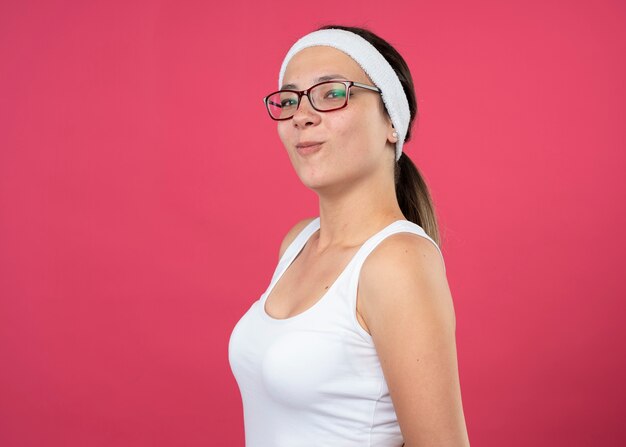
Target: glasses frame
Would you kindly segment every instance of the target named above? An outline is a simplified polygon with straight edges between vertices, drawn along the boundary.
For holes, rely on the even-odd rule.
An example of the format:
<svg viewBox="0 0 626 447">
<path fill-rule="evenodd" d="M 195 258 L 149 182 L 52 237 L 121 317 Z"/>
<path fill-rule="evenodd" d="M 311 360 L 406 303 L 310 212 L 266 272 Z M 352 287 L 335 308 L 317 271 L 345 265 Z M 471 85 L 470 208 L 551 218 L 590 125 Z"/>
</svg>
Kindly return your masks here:
<svg viewBox="0 0 626 447">
<path fill-rule="evenodd" d="M 348 106 L 350 94 L 350 90 L 353 86 L 366 89 L 380 93 L 383 92 L 377 87 L 353 81 L 339 80 L 328 80 L 316 84 L 305 90 L 300 91 L 296 90 L 288 89 L 279 90 L 271 93 L 263 98 L 263 100 L 270 118 L 276 121 L 283 121 L 292 119 L 299 108 L 303 96 L 307 96 L 309 103 L 313 108 L 315 110 L 319 112 L 327 112 L 339 110 Z M 346 98 L 345 102 L 342 106 L 326 110 L 320 110 L 314 105 L 309 94 L 310 90 L 327 83 L 343 83 L 346 87 Z M 298 102 L 293 115 L 287 118 L 276 118 L 271 114 L 270 109 L 269 98 L 274 95 L 283 92 L 290 92 L 298 95 Z"/>
</svg>

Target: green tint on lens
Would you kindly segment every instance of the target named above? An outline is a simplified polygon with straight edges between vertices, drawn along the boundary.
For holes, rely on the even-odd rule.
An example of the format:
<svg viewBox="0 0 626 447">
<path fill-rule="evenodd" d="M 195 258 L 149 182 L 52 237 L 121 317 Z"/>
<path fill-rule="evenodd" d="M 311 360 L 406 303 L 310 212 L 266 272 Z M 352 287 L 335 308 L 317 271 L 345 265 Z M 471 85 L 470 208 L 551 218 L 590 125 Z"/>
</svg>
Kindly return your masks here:
<svg viewBox="0 0 626 447">
<path fill-rule="evenodd" d="M 317 107 L 323 110 L 330 110 L 342 107 L 346 101 L 346 88 L 345 84 L 336 82 L 328 82 L 330 83 L 325 83 L 318 86 L 311 92 L 316 106 Z"/>
<path fill-rule="evenodd" d="M 328 92 L 328 97 L 331 98 L 345 98 L 345 93 L 346 95 L 345 89 L 340 90 L 338 89 L 333 89 Z"/>
</svg>

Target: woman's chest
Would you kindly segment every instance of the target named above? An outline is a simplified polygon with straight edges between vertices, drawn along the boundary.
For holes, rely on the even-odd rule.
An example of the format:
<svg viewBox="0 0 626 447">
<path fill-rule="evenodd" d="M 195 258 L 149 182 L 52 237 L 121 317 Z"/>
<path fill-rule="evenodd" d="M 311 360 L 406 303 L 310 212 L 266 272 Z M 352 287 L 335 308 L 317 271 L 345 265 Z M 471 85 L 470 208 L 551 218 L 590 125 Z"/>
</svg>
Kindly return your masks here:
<svg viewBox="0 0 626 447">
<path fill-rule="evenodd" d="M 297 256 L 268 291 L 265 301 L 264 309 L 267 314 L 276 319 L 287 319 L 305 312 L 314 306 L 330 291 L 334 284 L 340 280 L 354 254 L 354 250 L 349 250 L 322 258 L 315 258 L 305 254 Z"/>
<path fill-rule="evenodd" d="M 253 317 L 254 313 L 262 310 L 257 308 L 239 322 L 231 336 L 230 353 L 233 372 L 242 390 L 255 395 L 260 389 L 274 401 L 291 405 L 307 407 L 338 393 L 351 393 L 351 387 L 355 396 L 374 395 L 379 391 L 381 373 L 379 363 L 374 348 L 365 344 L 338 319 L 327 318 L 323 321 L 312 318 L 301 319 L 295 324 L 277 324 Z"/>
</svg>

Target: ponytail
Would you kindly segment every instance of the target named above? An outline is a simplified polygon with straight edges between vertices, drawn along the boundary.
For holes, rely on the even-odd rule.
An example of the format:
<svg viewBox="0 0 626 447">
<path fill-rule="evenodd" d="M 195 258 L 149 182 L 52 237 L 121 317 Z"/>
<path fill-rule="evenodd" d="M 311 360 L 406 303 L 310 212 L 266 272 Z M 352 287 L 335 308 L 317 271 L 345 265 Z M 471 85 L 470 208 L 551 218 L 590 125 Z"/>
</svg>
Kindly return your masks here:
<svg viewBox="0 0 626 447">
<path fill-rule="evenodd" d="M 418 169 L 410 158 L 403 152 L 400 157 L 395 166 L 394 173 L 397 199 L 402 212 L 407 219 L 422 227 L 427 234 L 440 246 L 440 238 L 437 220 L 432 200 L 427 186 Z"/>
</svg>

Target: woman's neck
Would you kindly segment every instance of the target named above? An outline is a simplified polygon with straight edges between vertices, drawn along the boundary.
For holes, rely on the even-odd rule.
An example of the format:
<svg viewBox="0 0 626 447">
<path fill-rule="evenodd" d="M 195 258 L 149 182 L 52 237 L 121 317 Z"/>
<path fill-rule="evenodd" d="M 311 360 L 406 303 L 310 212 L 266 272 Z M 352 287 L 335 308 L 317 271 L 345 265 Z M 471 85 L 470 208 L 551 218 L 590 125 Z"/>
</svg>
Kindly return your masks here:
<svg viewBox="0 0 626 447">
<path fill-rule="evenodd" d="M 381 189 L 375 191 L 369 191 L 365 188 L 355 190 L 347 191 L 341 195 L 330 198 L 320 195 L 319 202 L 320 229 L 315 241 L 315 251 L 321 254 L 329 249 L 340 248 L 348 248 L 362 245 L 370 236 L 396 220 L 406 219 L 401 210 L 394 189 L 381 194 Z"/>
</svg>

